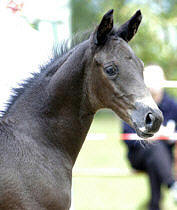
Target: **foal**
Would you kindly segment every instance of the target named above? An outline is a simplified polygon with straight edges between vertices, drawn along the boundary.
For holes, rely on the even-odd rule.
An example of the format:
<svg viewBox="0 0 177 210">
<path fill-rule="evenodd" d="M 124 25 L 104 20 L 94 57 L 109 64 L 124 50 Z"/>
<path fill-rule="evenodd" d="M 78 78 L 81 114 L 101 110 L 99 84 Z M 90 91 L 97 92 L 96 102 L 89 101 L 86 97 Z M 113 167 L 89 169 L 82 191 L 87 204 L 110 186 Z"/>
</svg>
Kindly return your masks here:
<svg viewBox="0 0 177 210">
<path fill-rule="evenodd" d="M 143 64 L 141 60 L 137 58 L 128 43 L 135 34 L 142 19 L 140 11 L 137 11 L 135 15 L 117 30 L 113 29 L 113 10 L 109 10 L 103 17 L 99 25 L 91 35 L 89 39 L 82 42 L 62 55 L 55 58 L 44 68 L 24 85 L 21 89 L 16 90 L 16 94 L 13 98 L 7 110 L 4 114 L 0 122 L 0 210 L 68 210 L 70 206 L 70 200 L 72 173 L 72 169 L 78 154 L 81 148 L 95 114 L 98 109 L 105 108 L 110 108 L 125 121 L 135 128 L 138 134 L 142 137 L 151 137 L 159 128 L 162 121 L 162 115 L 153 100 L 144 84 L 143 77 Z"/>
</svg>

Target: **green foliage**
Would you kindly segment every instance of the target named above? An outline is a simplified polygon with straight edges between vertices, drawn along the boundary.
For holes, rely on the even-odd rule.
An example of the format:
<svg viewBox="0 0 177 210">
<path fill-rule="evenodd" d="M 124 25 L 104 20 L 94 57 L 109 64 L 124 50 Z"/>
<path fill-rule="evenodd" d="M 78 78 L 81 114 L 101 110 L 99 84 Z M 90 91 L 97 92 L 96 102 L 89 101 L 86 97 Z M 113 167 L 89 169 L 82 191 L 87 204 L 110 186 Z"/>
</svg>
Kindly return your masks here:
<svg viewBox="0 0 177 210">
<path fill-rule="evenodd" d="M 136 10 L 141 9 L 143 16 L 143 20 L 139 30 L 137 34 L 130 44 L 137 55 L 142 59 L 145 64 L 145 66 L 149 64 L 158 64 L 164 68 L 167 79 L 172 79 L 177 80 L 177 52 L 176 54 L 177 46 L 177 0 L 118 0 L 120 1 L 114 0 L 90 0 L 86 1 L 80 0 L 71 0 L 72 14 L 72 32 L 74 33 L 88 29 L 95 23 L 98 24 L 103 14 L 108 10 L 114 8 L 114 21 L 118 23 L 122 23 L 129 18 L 134 14 Z"/>
<path fill-rule="evenodd" d="M 71 18 L 72 26 L 72 33 L 76 33 L 81 31 L 89 29 L 89 27 L 93 25 L 93 23 L 97 22 L 98 15 L 97 12 L 96 8 L 94 5 L 94 1 L 90 0 L 86 1 L 80 0 L 71 0 L 72 14 L 72 20 Z"/>
</svg>

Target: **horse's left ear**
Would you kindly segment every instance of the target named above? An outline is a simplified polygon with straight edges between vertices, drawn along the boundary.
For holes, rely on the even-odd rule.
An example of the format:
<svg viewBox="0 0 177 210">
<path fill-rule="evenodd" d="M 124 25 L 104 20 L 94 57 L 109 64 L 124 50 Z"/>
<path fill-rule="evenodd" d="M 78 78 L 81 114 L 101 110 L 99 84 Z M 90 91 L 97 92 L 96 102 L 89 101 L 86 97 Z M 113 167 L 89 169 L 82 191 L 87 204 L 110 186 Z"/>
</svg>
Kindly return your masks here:
<svg viewBox="0 0 177 210">
<path fill-rule="evenodd" d="M 103 17 L 99 25 L 94 33 L 94 43 L 97 45 L 102 45 L 106 42 L 108 35 L 112 29 L 113 27 L 113 9 L 112 9 L 108 11 Z"/>
<path fill-rule="evenodd" d="M 129 42 L 133 37 L 136 33 L 140 24 L 142 19 L 142 15 L 140 10 L 138 10 L 127 22 L 120 26 L 120 27 L 117 32 L 117 35 L 126 41 Z"/>
</svg>

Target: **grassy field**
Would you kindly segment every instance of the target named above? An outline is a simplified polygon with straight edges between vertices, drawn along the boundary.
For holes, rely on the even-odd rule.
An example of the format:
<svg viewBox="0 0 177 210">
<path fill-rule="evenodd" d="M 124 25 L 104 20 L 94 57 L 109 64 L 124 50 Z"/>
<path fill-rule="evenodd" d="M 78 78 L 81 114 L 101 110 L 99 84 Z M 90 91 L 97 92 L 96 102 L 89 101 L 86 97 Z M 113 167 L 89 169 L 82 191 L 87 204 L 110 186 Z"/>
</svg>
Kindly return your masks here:
<svg viewBox="0 0 177 210">
<path fill-rule="evenodd" d="M 123 142 L 119 140 L 120 124 L 116 116 L 111 112 L 104 112 L 103 114 L 99 113 L 96 116 L 89 132 L 91 134 L 105 134 L 105 140 L 99 140 L 99 135 L 97 140 L 86 140 L 76 162 L 73 173 L 73 198 L 74 210 L 146 210 L 146 208 L 149 197 L 148 177 L 144 174 L 133 174 L 126 157 L 126 148 Z M 177 206 L 175 207 L 167 190 L 163 190 L 163 203 L 162 201 L 163 210 L 173 210 L 177 209 Z M 101 176 L 100 172 L 94 175 L 90 173 L 94 170 L 103 170 L 105 167 L 107 171 L 104 170 Z M 108 174 L 113 167 L 117 174 Z"/>
</svg>

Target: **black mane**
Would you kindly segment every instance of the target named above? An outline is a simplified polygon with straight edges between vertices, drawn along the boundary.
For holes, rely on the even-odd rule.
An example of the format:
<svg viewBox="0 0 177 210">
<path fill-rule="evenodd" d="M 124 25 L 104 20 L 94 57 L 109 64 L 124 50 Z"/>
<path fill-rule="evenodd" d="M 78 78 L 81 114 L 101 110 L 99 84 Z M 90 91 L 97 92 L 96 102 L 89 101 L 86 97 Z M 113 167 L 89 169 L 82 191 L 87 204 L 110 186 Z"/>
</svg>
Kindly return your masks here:
<svg viewBox="0 0 177 210">
<path fill-rule="evenodd" d="M 47 63 L 46 65 L 40 66 L 39 72 L 35 73 L 32 73 L 30 78 L 28 78 L 17 85 L 19 85 L 20 86 L 16 88 L 12 88 L 12 94 L 8 101 L 6 103 L 6 107 L 4 111 L 0 111 L 0 112 L 2 116 L 6 114 L 19 97 L 25 92 L 25 90 L 31 87 L 32 87 L 33 83 L 40 78 L 43 73 L 54 75 L 58 68 L 58 64 L 60 63 L 60 59 L 68 52 L 76 46 L 82 42 L 88 39 L 90 35 L 90 31 L 86 31 L 88 32 L 77 33 L 79 34 L 74 35 L 72 39 L 64 42 L 60 43 L 53 47 L 53 52 L 52 56 Z M 69 44 L 70 41 L 70 46 Z"/>
</svg>

